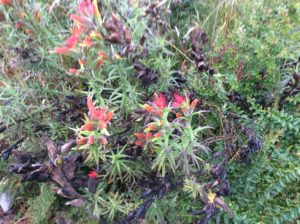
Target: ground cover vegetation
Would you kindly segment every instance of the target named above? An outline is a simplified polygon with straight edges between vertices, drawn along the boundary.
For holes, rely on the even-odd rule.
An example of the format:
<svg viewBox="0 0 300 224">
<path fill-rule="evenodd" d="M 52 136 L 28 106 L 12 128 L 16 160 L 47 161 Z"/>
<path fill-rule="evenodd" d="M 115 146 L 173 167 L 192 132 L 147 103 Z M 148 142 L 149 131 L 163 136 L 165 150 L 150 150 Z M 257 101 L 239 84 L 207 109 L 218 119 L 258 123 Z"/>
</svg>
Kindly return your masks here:
<svg viewBox="0 0 300 224">
<path fill-rule="evenodd" d="M 224 1 L 172 0 L 155 1 L 121 0 L 81 0 L 77 1 L 57 0 L 0 0 L 0 125 L 1 223 L 179 223 L 298 223 L 300 219 L 300 70 L 300 3 L 295 0 Z"/>
</svg>

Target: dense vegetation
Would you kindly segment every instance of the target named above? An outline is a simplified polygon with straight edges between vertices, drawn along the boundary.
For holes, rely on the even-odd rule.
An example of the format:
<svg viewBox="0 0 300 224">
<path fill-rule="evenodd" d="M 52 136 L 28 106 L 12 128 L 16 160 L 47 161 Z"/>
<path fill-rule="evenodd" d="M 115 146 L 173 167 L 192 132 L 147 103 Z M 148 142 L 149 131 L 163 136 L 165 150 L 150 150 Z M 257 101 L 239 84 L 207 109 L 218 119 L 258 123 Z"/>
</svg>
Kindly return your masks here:
<svg viewBox="0 0 300 224">
<path fill-rule="evenodd" d="M 300 49 L 300 3 L 295 0 L 226 1 L 172 0 L 155 1 L 123 0 L 80 1 L 18 0 L 0 0 L 0 166 L 1 182 L 0 189 L 1 203 L 0 223 L 229 223 L 298 223 L 300 219 Z"/>
</svg>

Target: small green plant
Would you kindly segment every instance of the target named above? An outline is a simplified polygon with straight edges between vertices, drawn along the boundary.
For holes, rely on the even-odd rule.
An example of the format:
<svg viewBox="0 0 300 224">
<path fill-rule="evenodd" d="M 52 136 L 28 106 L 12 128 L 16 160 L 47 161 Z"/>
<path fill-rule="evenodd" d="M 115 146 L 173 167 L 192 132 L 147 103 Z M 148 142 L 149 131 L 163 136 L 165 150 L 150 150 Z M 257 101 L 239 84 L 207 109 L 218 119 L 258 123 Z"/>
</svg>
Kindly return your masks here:
<svg viewBox="0 0 300 224">
<path fill-rule="evenodd" d="M 198 100 L 194 100 L 190 103 L 190 98 L 174 93 L 174 100 L 171 104 L 167 104 L 165 97 L 160 93 L 159 95 L 155 94 L 155 100 L 150 105 L 148 104 L 143 105 L 142 108 L 149 113 L 149 117 L 147 118 L 150 122 L 146 124 L 146 128 L 143 133 L 134 133 L 138 140 L 135 145 L 141 146 L 145 146 L 145 150 L 155 153 L 156 157 L 152 166 L 152 168 L 158 170 L 161 174 L 164 177 L 168 171 L 172 171 L 175 175 L 176 170 L 181 170 L 187 177 L 193 171 L 207 165 L 200 156 L 203 151 L 205 155 L 206 146 L 202 145 L 200 140 L 195 137 L 200 135 L 200 132 L 211 127 L 205 126 L 196 128 L 192 126 L 192 120 L 196 115 L 200 115 L 201 111 L 194 112 Z"/>
<path fill-rule="evenodd" d="M 79 129 L 78 134 L 77 144 L 79 145 L 79 150 L 86 150 L 88 154 L 87 162 L 89 160 L 92 164 L 95 163 L 99 166 L 99 159 L 104 162 L 108 159 L 106 155 L 108 152 L 106 149 L 106 145 L 108 144 L 107 137 L 109 134 L 107 130 L 107 127 L 114 113 L 110 111 L 108 112 L 103 108 L 95 108 L 91 98 L 89 96 L 87 99 L 87 104 L 89 111 L 89 116 L 86 116 L 85 120 L 85 124 Z"/>
<path fill-rule="evenodd" d="M 29 207 L 30 213 L 30 219 L 32 223 L 36 224 L 41 223 L 45 223 L 50 218 L 51 214 L 51 213 L 48 212 L 51 211 L 51 208 L 55 203 L 56 198 L 53 191 L 46 184 L 42 184 L 40 187 L 40 195 L 39 195 L 34 199 L 30 202 L 30 209 Z"/>
</svg>

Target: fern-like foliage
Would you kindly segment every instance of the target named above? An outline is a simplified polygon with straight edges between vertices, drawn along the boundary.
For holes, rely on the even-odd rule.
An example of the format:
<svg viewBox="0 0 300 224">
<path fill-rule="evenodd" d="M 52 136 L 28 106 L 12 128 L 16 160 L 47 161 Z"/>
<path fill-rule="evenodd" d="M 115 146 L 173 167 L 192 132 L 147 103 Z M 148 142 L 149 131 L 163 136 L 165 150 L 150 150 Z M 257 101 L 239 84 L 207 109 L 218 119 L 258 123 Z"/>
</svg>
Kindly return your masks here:
<svg viewBox="0 0 300 224">
<path fill-rule="evenodd" d="M 285 188 L 294 182 L 299 181 L 300 179 L 300 167 L 297 167 L 291 171 L 282 178 L 281 178 L 275 182 L 268 188 L 266 190 L 264 193 L 263 201 L 264 200 L 268 200 L 274 197 L 280 193 L 284 191 Z"/>
<path fill-rule="evenodd" d="M 279 216 L 274 218 L 274 224 L 289 223 L 293 223 L 291 222 L 298 220 L 299 222 L 300 214 L 300 206 L 296 206 L 296 207 L 288 209 L 287 211 L 283 213 Z"/>
<path fill-rule="evenodd" d="M 52 214 L 49 212 L 51 207 L 55 201 L 56 198 L 53 191 L 51 191 L 51 190 L 47 184 L 42 184 L 40 188 L 40 195 L 34 199 L 30 201 L 30 214 L 31 222 L 32 224 L 36 224 L 47 223 L 46 221 L 48 217 Z"/>
</svg>

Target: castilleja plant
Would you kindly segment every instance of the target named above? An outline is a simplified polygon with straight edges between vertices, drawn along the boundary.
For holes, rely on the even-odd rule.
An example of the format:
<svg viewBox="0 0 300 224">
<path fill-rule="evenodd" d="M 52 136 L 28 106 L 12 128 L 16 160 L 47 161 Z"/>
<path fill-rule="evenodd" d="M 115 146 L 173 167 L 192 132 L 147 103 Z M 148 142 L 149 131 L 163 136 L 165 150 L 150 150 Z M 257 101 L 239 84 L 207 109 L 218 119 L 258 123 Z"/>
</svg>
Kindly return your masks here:
<svg viewBox="0 0 300 224">
<path fill-rule="evenodd" d="M 209 126 L 202 126 L 196 127 L 192 126 L 192 121 L 193 117 L 204 112 L 205 111 L 194 111 L 198 102 L 197 98 L 191 102 L 187 96 L 183 96 L 176 93 L 172 96 L 174 97 L 173 102 L 167 103 L 166 99 L 162 93 L 153 95 L 155 96 L 154 102 L 142 105 L 143 110 L 148 113 L 150 117 L 150 121 L 142 132 L 134 134 L 137 138 L 136 145 L 144 148 L 145 151 L 155 154 L 155 158 L 152 164 L 152 169 L 159 171 L 163 177 L 168 171 L 172 171 L 174 174 L 178 171 L 182 171 L 185 175 L 189 175 L 191 171 L 195 171 L 201 167 L 206 165 L 205 161 L 200 157 L 204 152 L 208 153 L 208 148 L 203 145 L 197 135 L 201 131 L 210 128 Z"/>
<path fill-rule="evenodd" d="M 88 116 L 85 116 L 85 124 L 79 129 L 78 133 L 77 144 L 80 150 L 85 150 L 88 154 L 87 161 L 95 162 L 98 166 L 99 160 L 106 161 L 107 158 L 106 153 L 106 146 L 108 143 L 107 136 L 109 136 L 109 131 L 108 133 L 107 128 L 113 116 L 113 112 L 108 111 L 104 108 L 99 108 L 101 107 L 96 108 L 93 103 L 91 97 L 87 96 L 87 104 L 89 112 L 88 111 Z"/>
<path fill-rule="evenodd" d="M 19 0 L 18 1 L 8 0 L 0 0 L 0 6 L 4 5 L 7 10 L 8 13 L 9 11 L 9 16 L 8 18 L 13 22 L 16 29 L 20 31 L 24 34 L 31 37 L 31 38 L 35 37 L 36 38 L 41 31 L 41 27 L 43 26 L 45 22 L 43 18 L 41 16 L 41 11 L 40 13 L 41 8 L 37 5 L 29 10 L 25 10 L 24 7 L 24 2 Z"/>
<path fill-rule="evenodd" d="M 74 24 L 71 30 L 71 36 L 68 37 L 65 42 L 62 46 L 56 47 L 52 53 L 56 53 L 62 55 L 68 56 L 72 58 L 77 62 L 77 66 L 71 67 L 68 72 L 70 74 L 80 75 L 86 68 L 86 66 L 89 66 L 89 69 L 96 69 L 100 67 L 104 61 L 108 61 L 109 59 L 107 55 L 102 51 L 103 47 L 100 40 L 102 39 L 99 28 L 102 23 L 102 19 L 98 9 L 97 2 L 96 0 L 91 1 L 89 0 L 82 0 L 78 5 L 75 13 L 70 15 L 70 18 L 73 20 Z"/>
</svg>

